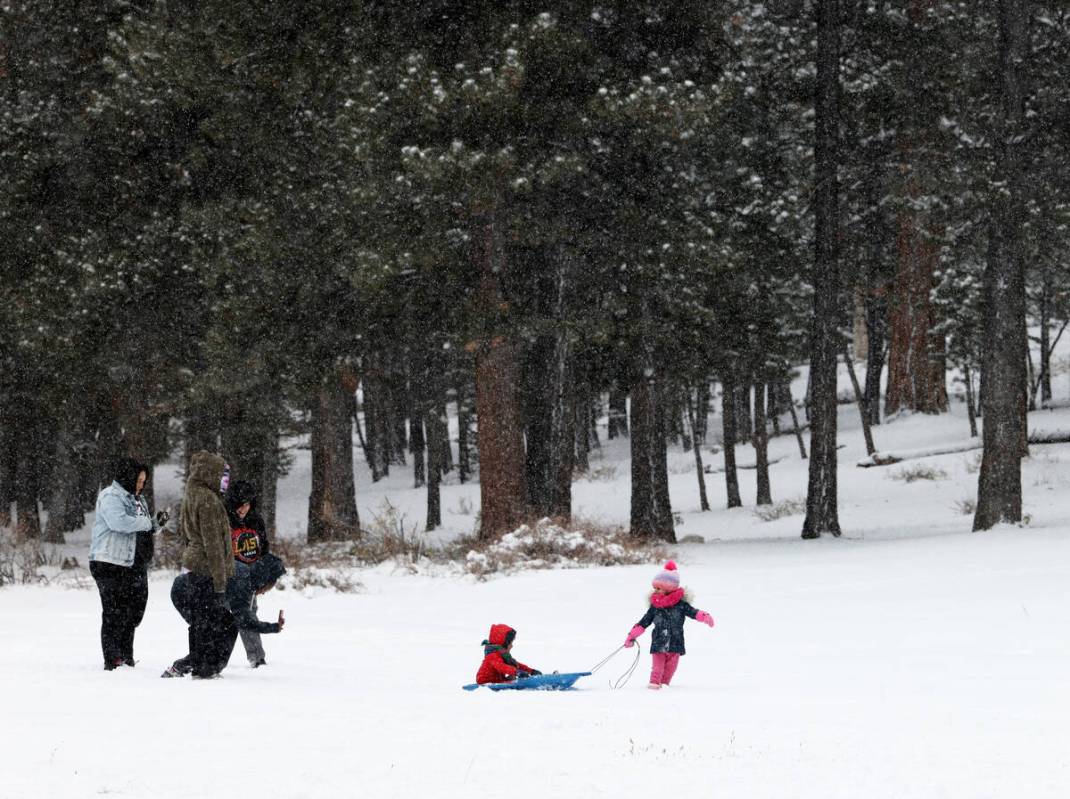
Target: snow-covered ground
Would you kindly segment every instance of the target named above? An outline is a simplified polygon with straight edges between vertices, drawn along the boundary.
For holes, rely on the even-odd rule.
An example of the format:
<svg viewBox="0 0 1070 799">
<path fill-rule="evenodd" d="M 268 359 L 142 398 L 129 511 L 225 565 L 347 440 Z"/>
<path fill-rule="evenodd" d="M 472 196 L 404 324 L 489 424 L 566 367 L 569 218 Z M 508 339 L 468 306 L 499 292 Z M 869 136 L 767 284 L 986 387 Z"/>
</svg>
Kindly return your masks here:
<svg viewBox="0 0 1070 799">
<path fill-rule="evenodd" d="M 854 465 L 865 453 L 854 406 L 841 407 L 840 487 L 843 538 L 800 541 L 801 512 L 765 523 L 754 514 L 754 471 L 740 472 L 746 508 L 725 511 L 723 474 L 706 475 L 714 512 L 700 513 L 691 453 L 672 452 L 671 499 L 682 520 L 677 535 L 702 535 L 707 543 L 676 546 L 682 579 L 718 626 L 689 625 L 688 650 L 670 690 L 647 691 L 648 654 L 623 690 L 608 687 L 633 659 L 626 650 L 570 693 L 460 691 L 474 677 L 489 624 L 502 621 L 519 628 L 515 655 L 541 670 L 586 670 L 616 648 L 645 608 L 645 591 L 658 565 L 532 572 L 488 580 L 433 577 L 386 565 L 361 572 L 362 593 L 276 591 L 261 600 L 263 619 L 285 607 L 287 630 L 265 639 L 269 666 L 247 669 L 239 647 L 222 681 L 159 680 L 160 670 L 185 649 L 185 628 L 168 601 L 169 575 L 157 574 L 137 641 L 138 668 L 106 673 L 99 666 L 99 605 L 95 591 L 49 586 L 0 589 L 0 797 L 314 797 L 350 795 L 536 797 L 675 795 L 681 797 L 917 797 L 1061 799 L 1070 793 L 1070 445 L 1035 446 L 1022 471 L 1028 525 L 973 534 L 962 504 L 975 496 L 977 453 L 960 453 L 865 470 Z M 627 443 L 606 441 L 594 464 L 601 478 L 576 482 L 574 505 L 579 515 L 623 525 L 628 513 Z M 904 416 L 874 430 L 879 449 L 907 450 L 965 440 L 970 432 L 959 404 L 951 416 Z M 424 496 L 405 471 L 372 487 L 361 461 L 357 488 L 365 521 L 386 499 L 422 528 Z M 791 437 L 771 444 L 774 500 L 802 499 L 807 470 Z M 298 450 L 294 469 L 279 488 L 282 533 L 300 537 L 308 492 L 307 450 Z M 478 486 L 451 483 L 442 492 L 446 535 L 470 532 L 478 506 Z M 1031 414 L 1033 429 L 1070 428 L 1070 409 Z M 918 464 L 933 468 L 936 479 L 901 480 Z M 179 489 L 165 468 L 157 476 L 160 492 Z M 72 551 L 84 550 L 84 535 L 73 537 Z"/>
</svg>

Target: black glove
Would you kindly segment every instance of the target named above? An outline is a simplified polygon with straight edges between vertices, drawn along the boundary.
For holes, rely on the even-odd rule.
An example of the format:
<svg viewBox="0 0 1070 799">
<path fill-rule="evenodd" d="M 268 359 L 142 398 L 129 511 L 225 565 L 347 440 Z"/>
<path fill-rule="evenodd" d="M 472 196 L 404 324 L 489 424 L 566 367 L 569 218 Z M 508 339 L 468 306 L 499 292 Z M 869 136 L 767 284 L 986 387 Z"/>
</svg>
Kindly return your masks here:
<svg viewBox="0 0 1070 799">
<path fill-rule="evenodd" d="M 528 676 L 533 676 L 542 675 L 542 672 L 536 669 L 532 669 L 529 674 Z"/>
<path fill-rule="evenodd" d="M 169 510 L 165 509 L 156 512 L 155 517 L 155 526 L 156 530 L 164 528 L 169 520 L 170 516 Z"/>
</svg>

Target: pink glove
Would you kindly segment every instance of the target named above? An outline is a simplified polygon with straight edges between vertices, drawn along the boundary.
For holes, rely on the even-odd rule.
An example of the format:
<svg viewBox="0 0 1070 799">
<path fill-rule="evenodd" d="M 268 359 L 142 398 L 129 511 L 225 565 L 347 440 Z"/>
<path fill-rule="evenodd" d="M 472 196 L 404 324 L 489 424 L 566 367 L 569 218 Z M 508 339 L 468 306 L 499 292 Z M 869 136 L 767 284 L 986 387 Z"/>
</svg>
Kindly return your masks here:
<svg viewBox="0 0 1070 799">
<path fill-rule="evenodd" d="M 711 627 L 715 626 L 714 625 L 714 620 L 711 615 L 704 611 L 699 611 L 695 617 L 697 621 L 704 623 Z"/>
<path fill-rule="evenodd" d="M 627 649 L 634 645 L 635 639 L 642 635 L 645 630 L 646 629 L 639 625 L 635 625 L 630 631 L 626 638 L 624 645 Z"/>
</svg>

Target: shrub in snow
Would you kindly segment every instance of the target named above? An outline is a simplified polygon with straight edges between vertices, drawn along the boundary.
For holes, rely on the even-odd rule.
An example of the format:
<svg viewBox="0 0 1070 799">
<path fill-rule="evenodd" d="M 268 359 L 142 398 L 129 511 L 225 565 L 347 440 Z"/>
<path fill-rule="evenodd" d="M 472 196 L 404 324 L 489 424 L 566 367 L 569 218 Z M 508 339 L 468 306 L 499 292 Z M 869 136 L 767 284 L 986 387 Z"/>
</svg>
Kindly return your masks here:
<svg viewBox="0 0 1070 799">
<path fill-rule="evenodd" d="M 47 583 L 49 578 L 44 571 L 54 574 L 59 570 L 69 568 L 54 548 L 35 539 L 19 540 L 13 530 L 0 528 L 0 587 L 13 584 Z"/>
<path fill-rule="evenodd" d="M 272 552 L 280 557 L 288 570 L 278 584 L 279 589 L 292 589 L 300 591 L 309 588 L 326 588 L 342 593 L 352 593 L 360 591 L 363 587 L 355 575 L 355 569 L 365 564 L 351 553 L 349 544 L 342 542 L 311 545 L 295 542 L 289 539 L 276 538 L 272 545 Z"/>
<path fill-rule="evenodd" d="M 932 481 L 946 479 L 948 475 L 944 470 L 934 467 L 917 464 L 916 465 L 905 467 L 889 475 L 894 479 L 910 483 L 920 480 L 928 480 Z"/>
<path fill-rule="evenodd" d="M 591 466 L 586 472 L 579 472 L 574 475 L 576 479 L 583 479 L 593 482 L 597 481 L 602 482 L 610 482 L 616 479 L 618 472 L 617 466 L 610 464 L 601 464 L 597 466 Z"/>
<path fill-rule="evenodd" d="M 806 507 L 804 499 L 790 499 L 773 504 L 757 507 L 754 512 L 755 516 L 764 522 L 770 522 L 778 519 L 797 515 L 801 515 L 805 513 Z"/>
<path fill-rule="evenodd" d="M 610 529 L 587 525 L 567 529 L 547 518 L 530 525 L 526 524 L 479 549 L 471 549 L 465 557 L 465 567 L 468 572 L 481 578 L 496 572 L 507 573 L 530 569 L 563 568 L 647 563 L 663 559 L 666 555 L 660 545 L 633 538 L 620 528 Z"/>
</svg>

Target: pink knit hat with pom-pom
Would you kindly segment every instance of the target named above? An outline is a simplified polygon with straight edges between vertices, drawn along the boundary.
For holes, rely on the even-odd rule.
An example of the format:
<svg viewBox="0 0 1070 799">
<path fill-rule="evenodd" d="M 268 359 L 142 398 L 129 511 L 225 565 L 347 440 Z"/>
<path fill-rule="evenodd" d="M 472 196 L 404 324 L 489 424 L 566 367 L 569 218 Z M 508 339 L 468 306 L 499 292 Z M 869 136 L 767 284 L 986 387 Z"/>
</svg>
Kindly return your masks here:
<svg viewBox="0 0 1070 799">
<path fill-rule="evenodd" d="M 665 591 L 673 591 L 679 588 L 680 581 L 675 562 L 669 561 L 665 565 L 662 571 L 653 579 L 652 584 L 655 589 L 659 589 Z"/>
</svg>

